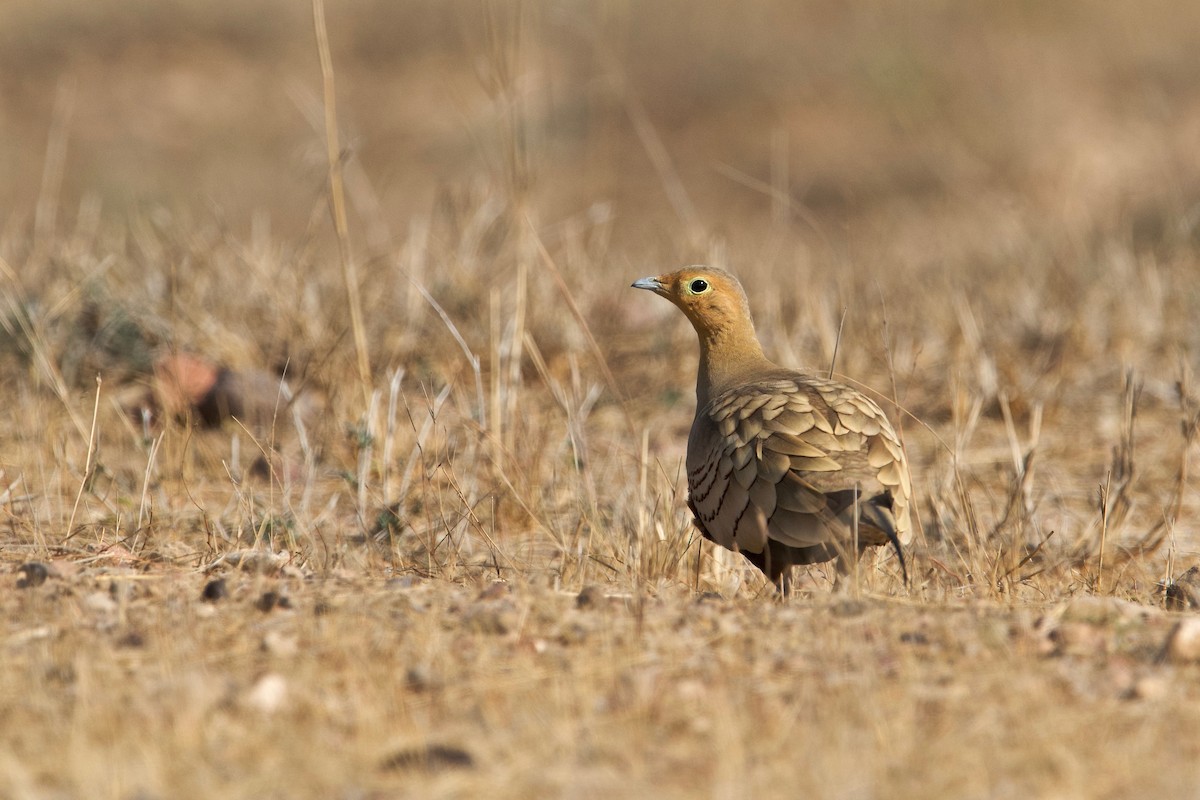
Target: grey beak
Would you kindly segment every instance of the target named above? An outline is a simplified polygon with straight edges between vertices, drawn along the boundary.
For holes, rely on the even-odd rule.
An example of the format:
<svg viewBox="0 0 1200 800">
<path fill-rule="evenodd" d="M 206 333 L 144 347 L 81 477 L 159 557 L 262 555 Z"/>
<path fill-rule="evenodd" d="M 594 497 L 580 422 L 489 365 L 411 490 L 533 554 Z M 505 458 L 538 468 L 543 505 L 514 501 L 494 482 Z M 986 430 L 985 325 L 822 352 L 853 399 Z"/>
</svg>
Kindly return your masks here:
<svg viewBox="0 0 1200 800">
<path fill-rule="evenodd" d="M 646 289 L 660 294 L 665 288 L 661 282 L 655 277 L 645 277 L 634 281 L 631 285 L 632 288 Z"/>
</svg>

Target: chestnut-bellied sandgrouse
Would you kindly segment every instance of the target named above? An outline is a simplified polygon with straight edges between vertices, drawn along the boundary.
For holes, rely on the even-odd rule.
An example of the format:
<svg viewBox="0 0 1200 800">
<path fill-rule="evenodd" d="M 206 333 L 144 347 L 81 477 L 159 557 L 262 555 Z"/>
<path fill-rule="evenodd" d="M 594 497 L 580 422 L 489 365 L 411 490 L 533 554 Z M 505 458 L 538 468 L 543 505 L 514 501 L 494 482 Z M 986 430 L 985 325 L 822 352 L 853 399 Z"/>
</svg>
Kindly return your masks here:
<svg viewBox="0 0 1200 800">
<path fill-rule="evenodd" d="M 745 293 L 737 278 L 724 270 L 708 267 L 689 267 L 669 274 L 639 279 L 631 286 L 652 291 L 674 303 L 692 322 L 700 341 L 696 412 L 689 436 L 686 463 L 690 508 L 704 537 L 743 555 L 786 593 L 791 566 L 837 560 L 840 573 L 867 547 L 892 544 L 907 578 L 902 546 L 911 540 L 910 502 L 911 484 L 903 448 L 879 405 L 851 387 L 806 371 L 785 369 L 766 359 L 756 335 Z"/>
</svg>

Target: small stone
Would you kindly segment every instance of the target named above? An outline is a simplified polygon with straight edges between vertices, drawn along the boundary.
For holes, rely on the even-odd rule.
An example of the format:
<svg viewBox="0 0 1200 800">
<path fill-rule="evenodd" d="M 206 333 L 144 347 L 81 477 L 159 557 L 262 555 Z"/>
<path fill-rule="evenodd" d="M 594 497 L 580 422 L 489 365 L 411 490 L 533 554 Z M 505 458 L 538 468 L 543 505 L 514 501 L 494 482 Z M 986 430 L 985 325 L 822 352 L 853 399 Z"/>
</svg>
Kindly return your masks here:
<svg viewBox="0 0 1200 800">
<path fill-rule="evenodd" d="M 155 389 L 158 403 L 168 415 L 183 417 L 201 405 L 212 392 L 218 381 L 220 370 L 218 366 L 198 355 L 180 353 L 162 357 L 154 366 Z"/>
<path fill-rule="evenodd" d="M 549 646 L 545 639 L 537 637 L 524 637 L 518 642 L 518 646 L 523 650 L 538 655 L 545 653 Z"/>
<path fill-rule="evenodd" d="M 398 751 L 383 759 L 380 765 L 381 770 L 390 771 L 419 769 L 429 771 L 438 771 L 450 768 L 464 769 L 475 766 L 475 759 L 468 751 L 460 747 L 443 745 L 427 745 Z"/>
<path fill-rule="evenodd" d="M 577 596 L 576 601 L 576 607 L 581 609 L 590 608 L 594 608 L 600 605 L 605 598 L 604 592 L 598 586 L 590 585 L 584 587 Z"/>
<path fill-rule="evenodd" d="M 136 631 L 129 631 L 116 641 L 116 645 L 122 648 L 139 649 L 145 646 L 145 639 L 143 635 Z"/>
<path fill-rule="evenodd" d="M 46 564 L 39 562 L 28 562 L 18 567 L 18 572 L 21 576 L 16 583 L 17 588 L 31 588 L 42 585 L 49 578 L 50 570 Z"/>
<path fill-rule="evenodd" d="M 259 679 L 253 687 L 248 691 L 245 697 L 247 704 L 265 713 L 272 713 L 278 710 L 286 700 L 288 692 L 288 685 L 286 679 L 281 675 L 274 673 L 268 673 Z"/>
<path fill-rule="evenodd" d="M 1200 617 L 1190 617 L 1180 621 L 1169 634 L 1166 651 L 1172 660 L 1183 662 L 1191 662 L 1200 661 Z"/>
<path fill-rule="evenodd" d="M 1173 580 L 1160 583 L 1158 587 L 1158 593 L 1163 597 L 1165 608 L 1179 611 L 1200 608 L 1200 564 L 1190 568 L 1181 575 Z"/>
<path fill-rule="evenodd" d="M 1063 656 L 1083 656 L 1102 655 L 1108 652 L 1110 645 L 1111 633 L 1106 627 L 1085 622 L 1065 621 L 1048 631 L 1040 649 L 1044 655 Z"/>
<path fill-rule="evenodd" d="M 1170 610 L 1180 611 L 1200 608 L 1200 593 L 1195 586 L 1178 582 L 1173 582 L 1164 585 L 1162 593 L 1165 607 Z"/>
<path fill-rule="evenodd" d="M 202 602 L 215 603 L 227 597 L 228 591 L 226 582 L 222 577 L 208 581 L 205 585 L 202 591 L 201 598 Z"/>
<path fill-rule="evenodd" d="M 291 608 L 291 604 L 290 600 L 287 596 L 273 590 L 262 593 L 255 605 L 258 610 L 267 613 L 277 608 L 282 609 L 287 609 Z"/>
<path fill-rule="evenodd" d="M 1164 675 L 1157 674 L 1143 676 L 1135 680 L 1127 695 L 1127 699 L 1135 699 L 1153 701 L 1160 699 L 1168 693 L 1170 682 Z"/>
<path fill-rule="evenodd" d="M 410 666 L 406 672 L 406 683 L 408 690 L 416 692 L 422 692 L 428 690 L 434 685 L 428 669 L 423 666 Z"/>
</svg>

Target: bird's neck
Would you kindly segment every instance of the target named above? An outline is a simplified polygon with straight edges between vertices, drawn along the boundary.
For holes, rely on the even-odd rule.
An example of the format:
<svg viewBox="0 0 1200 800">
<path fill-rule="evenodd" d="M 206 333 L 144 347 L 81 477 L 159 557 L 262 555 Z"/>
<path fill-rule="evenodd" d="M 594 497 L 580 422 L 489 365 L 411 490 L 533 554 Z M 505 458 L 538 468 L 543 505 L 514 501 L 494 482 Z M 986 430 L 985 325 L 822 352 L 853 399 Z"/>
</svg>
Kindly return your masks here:
<svg viewBox="0 0 1200 800">
<path fill-rule="evenodd" d="M 745 324 L 737 324 L 706 331 L 700 335 L 700 358 L 697 381 L 697 409 L 703 409 L 712 398 L 745 380 L 748 376 L 775 365 L 765 357 L 751 322 L 746 320 Z"/>
</svg>

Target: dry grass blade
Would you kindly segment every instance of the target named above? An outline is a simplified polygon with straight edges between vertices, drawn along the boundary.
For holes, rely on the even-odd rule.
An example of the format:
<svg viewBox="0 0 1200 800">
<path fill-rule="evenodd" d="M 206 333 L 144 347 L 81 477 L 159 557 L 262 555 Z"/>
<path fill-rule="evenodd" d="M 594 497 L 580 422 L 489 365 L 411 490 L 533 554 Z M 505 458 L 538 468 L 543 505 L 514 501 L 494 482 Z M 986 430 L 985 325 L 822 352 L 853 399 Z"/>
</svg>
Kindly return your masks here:
<svg viewBox="0 0 1200 800">
<path fill-rule="evenodd" d="M 482 431 L 488 431 L 487 408 L 480 359 L 473 351 L 449 315 L 438 301 L 422 286 L 412 280 L 412 284 L 436 313 L 459 346 L 472 370 L 474 377 L 476 392 L 478 423 Z"/>
<path fill-rule="evenodd" d="M 1136 422 L 1142 385 L 1131 368 L 1125 372 L 1124 381 L 1120 435 L 1119 441 L 1113 446 L 1110 465 L 1104 482 L 1097 489 L 1097 515 L 1093 524 L 1073 545 L 1070 561 L 1079 568 L 1095 560 L 1101 577 L 1106 560 L 1111 568 L 1125 562 L 1142 552 L 1151 553 L 1161 545 L 1166 532 L 1156 523 L 1138 542 L 1118 547 L 1113 557 L 1106 557 L 1110 537 L 1124 524 L 1133 504 L 1132 497 L 1137 473 L 1134 452 Z M 1098 538 L 1094 532 L 1098 528 Z"/>
<path fill-rule="evenodd" d="M 610 391 L 619 404 L 630 433 L 636 435 L 636 427 L 629 412 L 624 393 L 608 365 L 607 361 L 586 320 L 562 276 L 554 260 L 534 231 L 535 240 L 542 262 L 552 276 L 559 291 L 586 339 L 590 349 Z"/>
<path fill-rule="evenodd" d="M 83 476 L 81 477 L 79 489 L 76 495 L 64 537 L 64 541 L 71 538 L 75 535 L 75 522 L 83 494 L 89 489 L 94 475 L 96 465 L 97 427 L 100 402 L 101 378 L 97 375 L 96 382 L 96 389 L 91 428 L 88 435 L 88 445 Z"/>
<path fill-rule="evenodd" d="M 325 15 L 324 0 L 312 0 L 314 26 L 322 74 L 325 117 L 325 129 L 329 170 L 330 204 L 338 245 L 355 347 L 360 382 L 365 396 L 369 396 L 372 381 L 368 345 L 362 307 L 357 269 L 350 244 L 342 170 L 343 157 L 339 143 L 334 70 L 329 44 Z"/>
<path fill-rule="evenodd" d="M 35 215 L 35 252 L 45 253 L 49 248 L 56 232 L 58 217 L 58 209 L 66 162 L 71 120 L 74 112 L 77 81 L 73 76 L 66 76 L 60 80 L 56 94 L 53 117 L 47 144 L 41 184 Z"/>
</svg>

